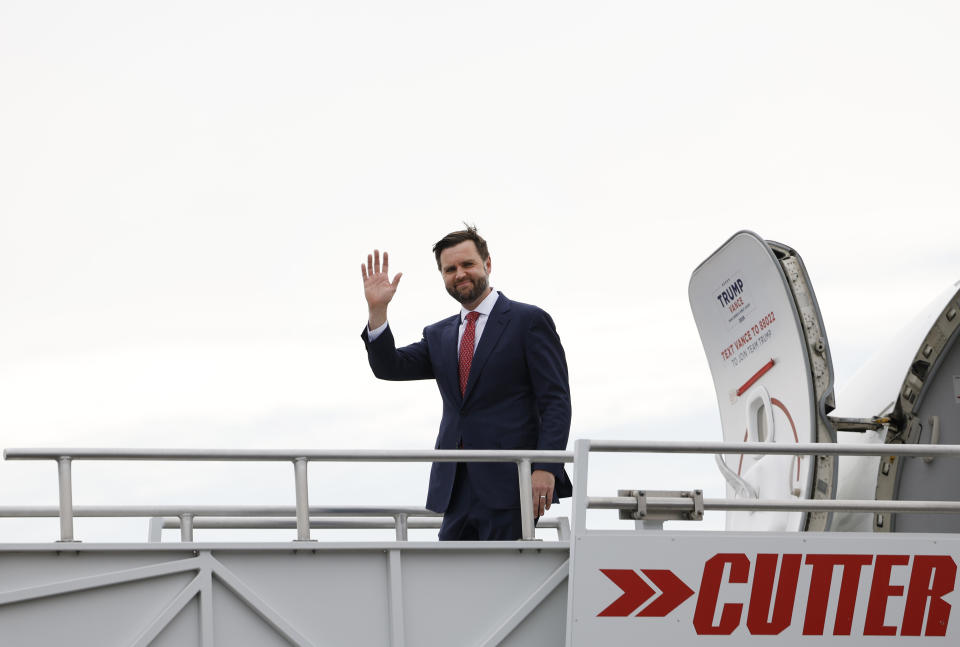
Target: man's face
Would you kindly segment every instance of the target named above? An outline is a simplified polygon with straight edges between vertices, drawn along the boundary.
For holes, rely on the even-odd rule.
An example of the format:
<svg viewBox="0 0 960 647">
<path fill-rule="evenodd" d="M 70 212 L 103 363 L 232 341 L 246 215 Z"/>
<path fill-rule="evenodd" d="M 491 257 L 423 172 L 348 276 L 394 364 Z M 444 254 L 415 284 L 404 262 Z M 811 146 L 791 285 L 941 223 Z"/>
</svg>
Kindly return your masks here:
<svg viewBox="0 0 960 647">
<path fill-rule="evenodd" d="M 473 241 L 468 240 L 442 251 L 440 255 L 440 269 L 447 292 L 467 309 L 474 309 L 487 294 L 489 285 L 488 277 L 491 269 L 491 264 L 489 256 L 486 261 L 482 260 Z"/>
</svg>

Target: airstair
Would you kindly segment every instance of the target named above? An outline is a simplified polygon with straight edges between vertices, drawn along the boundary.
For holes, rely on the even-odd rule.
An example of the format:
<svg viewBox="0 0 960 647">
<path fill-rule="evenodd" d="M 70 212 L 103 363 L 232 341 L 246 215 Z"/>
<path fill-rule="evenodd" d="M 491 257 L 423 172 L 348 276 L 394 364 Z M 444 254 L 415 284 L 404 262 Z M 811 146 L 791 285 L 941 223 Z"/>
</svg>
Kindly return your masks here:
<svg viewBox="0 0 960 647">
<path fill-rule="evenodd" d="M 70 483 L 62 481 L 58 508 L 0 508 L 0 516 L 57 516 L 63 538 L 47 543 L 0 544 L 0 633 L 10 645 L 176 645 L 180 646 L 311 645 L 385 646 L 480 645 L 623 645 L 659 639 L 691 644 L 700 636 L 726 636 L 739 641 L 774 636 L 789 642 L 810 634 L 842 642 L 850 636 L 908 636 L 948 638 L 957 634 L 949 624 L 960 541 L 958 533 L 856 533 L 663 530 L 664 520 L 698 521 L 705 511 L 960 514 L 960 501 L 932 501 L 711 499 L 696 490 L 676 492 L 625 490 L 606 496 L 588 496 L 590 457 L 600 453 L 728 453 L 775 455 L 863 455 L 952 462 L 960 457 L 960 447 L 795 444 L 789 448 L 759 444 L 577 441 L 571 452 L 472 452 L 377 452 L 376 460 L 500 460 L 517 462 L 522 473 L 530 460 L 572 462 L 576 485 L 570 526 L 559 517 L 533 532 L 542 536 L 514 542 L 442 542 L 404 540 L 404 529 L 415 520 L 436 526 L 436 517 L 415 508 L 313 508 L 300 496 L 297 507 L 133 506 L 73 508 Z M 237 452 L 81 449 L 6 450 L 6 459 L 57 461 L 62 479 L 70 476 L 65 464 L 83 460 L 241 460 Z M 73 517 L 150 517 L 148 541 L 122 544 L 87 543 L 72 537 Z M 207 527 L 292 527 L 298 538 L 280 542 L 194 542 L 192 530 Z M 325 527 L 384 527 L 396 528 L 395 541 L 324 541 L 311 536 Z M 244 452 L 243 460 L 353 461 L 371 458 L 367 452 L 270 452 Z M 588 509 L 607 509 L 624 520 L 622 529 L 590 529 L 586 523 Z M 181 542 L 157 542 L 162 526 L 181 528 Z"/>
</svg>

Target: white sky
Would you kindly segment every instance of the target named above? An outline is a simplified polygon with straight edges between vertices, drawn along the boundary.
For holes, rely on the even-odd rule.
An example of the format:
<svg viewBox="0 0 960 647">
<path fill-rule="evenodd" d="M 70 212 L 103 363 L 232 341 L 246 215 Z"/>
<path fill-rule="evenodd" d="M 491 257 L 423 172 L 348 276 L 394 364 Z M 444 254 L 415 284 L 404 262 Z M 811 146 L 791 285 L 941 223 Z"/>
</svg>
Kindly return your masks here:
<svg viewBox="0 0 960 647">
<path fill-rule="evenodd" d="M 568 354 L 574 402 L 573 437 L 719 440 L 719 421 L 709 373 L 687 302 L 686 285 L 695 266 L 738 229 L 749 229 L 800 251 L 818 293 L 840 384 L 921 306 L 960 276 L 960 153 L 960 8 L 953 2 L 343 2 L 7 2 L 0 5 L 0 442 L 2 446 L 425 448 L 433 444 L 441 404 L 432 383 L 381 384 L 370 375 L 359 334 L 366 317 L 358 265 L 373 247 L 390 250 L 393 269 L 405 274 L 389 316 L 399 341 L 416 341 L 423 326 L 456 311 L 436 272 L 430 246 L 445 233 L 473 221 L 490 243 L 495 288 L 551 311 Z M 292 471 L 287 465 L 80 465 L 76 469 L 76 503 L 292 503 Z M 427 467 L 409 465 L 383 476 L 378 466 L 312 467 L 311 503 L 423 504 Z M 722 488 L 711 463 L 688 458 L 591 471 L 591 494 L 613 494 L 616 488 Z M 56 503 L 55 469 L 48 464 L 0 462 L 0 505 Z M 7 538 L 53 539 L 56 523 L 16 521 L 0 525 Z M 80 522 L 79 537 L 95 538 L 100 530 Z M 138 539 L 147 531 L 140 521 L 123 531 Z"/>
</svg>

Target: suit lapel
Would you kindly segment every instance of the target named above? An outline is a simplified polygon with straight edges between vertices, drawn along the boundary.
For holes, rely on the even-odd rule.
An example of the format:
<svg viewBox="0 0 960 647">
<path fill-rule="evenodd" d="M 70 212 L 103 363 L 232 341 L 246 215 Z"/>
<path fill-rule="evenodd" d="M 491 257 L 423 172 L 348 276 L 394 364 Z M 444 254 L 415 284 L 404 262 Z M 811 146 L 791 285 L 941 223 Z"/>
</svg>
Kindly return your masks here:
<svg viewBox="0 0 960 647">
<path fill-rule="evenodd" d="M 468 398 L 477 382 L 482 369 L 502 335 L 510 320 L 510 302 L 501 292 L 486 323 L 471 364 L 470 372 L 464 395 L 464 401 Z"/>
</svg>

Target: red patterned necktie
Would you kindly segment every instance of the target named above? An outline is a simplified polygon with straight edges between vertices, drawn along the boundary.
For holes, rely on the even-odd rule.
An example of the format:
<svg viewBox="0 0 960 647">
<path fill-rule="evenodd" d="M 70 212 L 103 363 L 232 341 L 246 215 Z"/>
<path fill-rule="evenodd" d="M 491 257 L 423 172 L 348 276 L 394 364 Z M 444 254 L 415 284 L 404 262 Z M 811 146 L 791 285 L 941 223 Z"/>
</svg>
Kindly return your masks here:
<svg viewBox="0 0 960 647">
<path fill-rule="evenodd" d="M 469 312 L 466 316 L 467 324 L 462 337 L 459 350 L 459 383 L 461 395 L 464 394 L 469 375 L 474 352 L 475 328 L 476 321 L 480 316 L 478 312 Z"/>
</svg>

